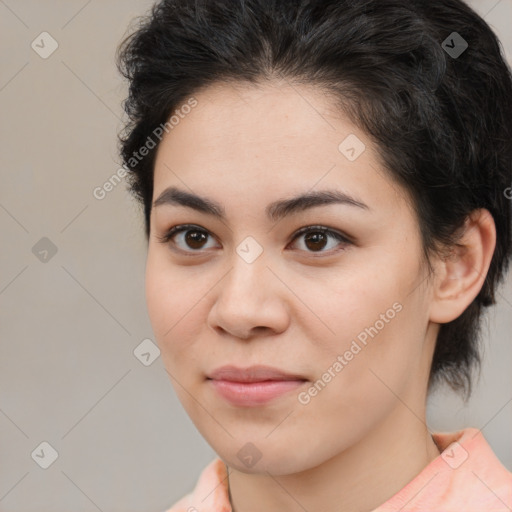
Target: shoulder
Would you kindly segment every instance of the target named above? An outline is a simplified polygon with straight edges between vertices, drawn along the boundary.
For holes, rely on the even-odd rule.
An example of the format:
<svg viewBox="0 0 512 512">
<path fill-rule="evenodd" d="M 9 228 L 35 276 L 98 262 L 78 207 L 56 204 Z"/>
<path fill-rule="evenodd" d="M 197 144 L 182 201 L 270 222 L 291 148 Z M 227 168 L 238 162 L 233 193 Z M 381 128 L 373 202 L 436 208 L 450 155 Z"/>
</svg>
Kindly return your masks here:
<svg viewBox="0 0 512 512">
<path fill-rule="evenodd" d="M 441 453 L 406 486 L 383 505 L 377 508 L 374 512 L 389 512 L 401 507 L 406 507 L 407 512 L 430 510 L 441 510 L 445 512 L 482 512 L 504 512 L 512 510 L 512 473 L 501 463 L 484 437 L 481 431 L 475 428 L 468 428 L 456 432 L 432 434 Z"/>
<path fill-rule="evenodd" d="M 229 499 L 228 483 L 226 466 L 220 458 L 214 458 L 202 471 L 192 492 L 188 493 L 165 512 L 232 512 Z"/>
<path fill-rule="evenodd" d="M 471 503 L 471 510 L 476 509 L 492 511 L 496 510 L 509 510 L 512 506 L 512 474 L 500 461 L 484 437 L 481 431 L 475 428 L 468 428 L 454 434 L 459 438 L 450 443 L 443 452 L 441 456 L 448 467 L 444 475 L 445 481 L 450 482 L 454 498 L 465 499 Z"/>
</svg>

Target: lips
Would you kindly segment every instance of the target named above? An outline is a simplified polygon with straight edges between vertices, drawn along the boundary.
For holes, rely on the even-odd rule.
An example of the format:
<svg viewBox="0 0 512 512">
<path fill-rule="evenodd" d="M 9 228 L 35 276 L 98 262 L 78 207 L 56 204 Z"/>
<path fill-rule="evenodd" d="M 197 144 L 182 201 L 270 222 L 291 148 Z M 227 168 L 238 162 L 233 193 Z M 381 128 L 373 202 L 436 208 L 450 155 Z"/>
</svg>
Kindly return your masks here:
<svg viewBox="0 0 512 512">
<path fill-rule="evenodd" d="M 239 368 L 232 366 L 224 366 L 215 370 L 209 375 L 207 380 L 218 395 L 236 407 L 254 407 L 261 406 L 275 399 L 286 395 L 304 385 L 307 379 L 297 374 L 289 373 L 279 369 L 267 366 L 258 365 L 247 368 Z"/>
<path fill-rule="evenodd" d="M 256 365 L 246 368 L 239 368 L 231 365 L 221 367 L 215 370 L 208 375 L 208 379 L 245 383 L 271 381 L 290 381 L 297 380 L 306 381 L 305 377 L 295 374 L 289 373 L 273 367 L 261 365 Z"/>
</svg>

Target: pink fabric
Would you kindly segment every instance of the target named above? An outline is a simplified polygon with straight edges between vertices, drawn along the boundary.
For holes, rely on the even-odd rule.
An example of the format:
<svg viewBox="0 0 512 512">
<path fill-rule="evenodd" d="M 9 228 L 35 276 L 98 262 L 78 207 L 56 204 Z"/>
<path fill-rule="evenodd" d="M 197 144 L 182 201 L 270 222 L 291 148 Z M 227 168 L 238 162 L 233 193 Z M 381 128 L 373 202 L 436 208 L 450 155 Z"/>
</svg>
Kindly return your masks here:
<svg viewBox="0 0 512 512">
<path fill-rule="evenodd" d="M 371 512 L 510 512 L 512 508 L 512 474 L 500 462 L 479 430 L 475 428 L 468 428 L 457 432 L 433 434 L 434 439 L 442 453 L 428 465 L 410 482 L 401 490 Z M 193 491 L 185 496 L 166 512 L 232 512 L 228 496 L 228 483 L 225 465 L 220 458 L 216 458 L 203 470 Z"/>
</svg>

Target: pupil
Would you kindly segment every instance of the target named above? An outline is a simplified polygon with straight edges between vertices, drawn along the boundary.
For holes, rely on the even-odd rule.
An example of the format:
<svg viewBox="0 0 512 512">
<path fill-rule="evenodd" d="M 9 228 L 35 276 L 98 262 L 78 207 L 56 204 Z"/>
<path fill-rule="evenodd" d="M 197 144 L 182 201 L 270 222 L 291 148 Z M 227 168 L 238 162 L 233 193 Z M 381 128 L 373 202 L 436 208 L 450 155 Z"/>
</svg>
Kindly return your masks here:
<svg viewBox="0 0 512 512">
<path fill-rule="evenodd" d="M 186 237 L 186 242 L 193 248 L 201 248 L 201 242 L 200 238 L 203 238 L 203 242 L 206 237 L 205 233 L 204 233 L 197 231 L 188 231 L 186 234 L 185 239 Z M 192 233 L 199 236 L 193 236 L 189 234 Z M 199 245 L 194 245 L 197 244 Z"/>
<path fill-rule="evenodd" d="M 317 249 L 321 249 L 326 246 L 325 245 L 326 238 L 324 233 L 318 232 L 314 232 L 316 233 L 310 233 L 306 235 L 306 244 L 308 248 Z M 308 242 L 309 242 L 313 240 L 313 244 L 318 244 L 318 242 L 325 242 L 320 244 L 322 246 L 318 247 L 318 245 L 313 245 L 313 247 L 309 247 Z"/>
</svg>

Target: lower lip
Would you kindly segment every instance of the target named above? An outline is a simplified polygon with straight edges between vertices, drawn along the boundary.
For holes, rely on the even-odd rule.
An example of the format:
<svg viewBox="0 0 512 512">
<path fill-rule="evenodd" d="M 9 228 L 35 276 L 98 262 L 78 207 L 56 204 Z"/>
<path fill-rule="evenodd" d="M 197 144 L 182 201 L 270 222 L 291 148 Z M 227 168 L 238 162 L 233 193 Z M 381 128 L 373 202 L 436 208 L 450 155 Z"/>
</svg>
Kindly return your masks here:
<svg viewBox="0 0 512 512">
<path fill-rule="evenodd" d="M 306 382 L 302 380 L 280 381 L 266 381 L 247 383 L 222 380 L 208 380 L 221 396 L 234 405 L 239 406 L 258 406 L 293 390 L 295 390 Z"/>
</svg>

